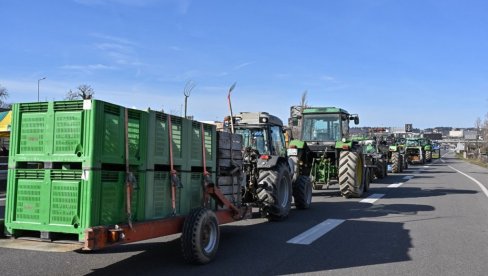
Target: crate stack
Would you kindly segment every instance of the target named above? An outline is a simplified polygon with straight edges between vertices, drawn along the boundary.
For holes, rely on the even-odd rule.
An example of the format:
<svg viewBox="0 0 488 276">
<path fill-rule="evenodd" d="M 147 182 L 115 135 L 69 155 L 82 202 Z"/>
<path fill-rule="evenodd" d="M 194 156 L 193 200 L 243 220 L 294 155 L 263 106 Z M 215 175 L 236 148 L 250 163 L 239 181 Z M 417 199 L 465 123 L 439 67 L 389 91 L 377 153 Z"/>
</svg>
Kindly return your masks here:
<svg viewBox="0 0 488 276">
<path fill-rule="evenodd" d="M 40 232 L 41 237 L 50 238 L 52 234 L 61 233 L 78 235 L 79 239 L 83 238 L 85 228 L 92 226 L 120 223 L 128 220 L 125 207 L 126 189 L 126 145 L 128 149 L 128 159 L 130 171 L 136 179 L 131 196 L 132 200 L 131 209 L 132 219 L 136 221 L 144 218 L 144 201 L 147 152 L 147 113 L 96 100 L 70 101 L 29 103 L 22 103 L 13 105 L 13 124 L 11 134 L 6 212 L 6 231 L 15 236 L 23 235 L 27 231 Z"/>
<path fill-rule="evenodd" d="M 128 161 L 130 174 L 136 178 L 131 195 L 131 218 L 133 222 L 170 217 L 174 215 L 187 215 L 191 209 L 202 205 L 204 172 L 210 173 L 212 180 L 216 182 L 216 135 L 215 126 L 157 112 L 136 110 L 97 100 L 86 100 L 14 104 L 13 109 L 13 120 L 10 149 L 5 224 L 7 233 L 16 236 L 32 234 L 50 239 L 58 233 L 76 235 L 79 240 L 83 240 L 86 228 L 101 225 L 112 225 L 129 222 L 126 210 L 126 182 L 128 178 L 126 167 Z M 175 208 L 173 206 L 171 174 L 172 169 L 183 186 L 176 189 Z"/>
<path fill-rule="evenodd" d="M 236 206 L 241 206 L 241 189 L 246 185 L 242 182 L 245 181 L 240 168 L 242 167 L 242 135 L 232 134 L 228 132 L 217 132 L 218 140 L 218 155 L 217 164 L 218 168 L 217 170 L 218 180 L 217 182 L 218 186 L 226 198 Z"/>
<path fill-rule="evenodd" d="M 149 110 L 148 169 L 148 177 L 146 199 L 146 219 L 154 219 L 163 218 L 175 215 L 187 215 L 191 209 L 202 206 L 203 190 L 203 173 L 206 171 L 212 175 L 213 182 L 215 181 L 216 161 L 216 135 L 215 126 L 155 111 Z M 173 169 L 182 186 L 176 189 L 175 206 L 173 206 L 171 174 Z M 205 169 L 203 163 L 203 145 L 205 145 Z"/>
</svg>

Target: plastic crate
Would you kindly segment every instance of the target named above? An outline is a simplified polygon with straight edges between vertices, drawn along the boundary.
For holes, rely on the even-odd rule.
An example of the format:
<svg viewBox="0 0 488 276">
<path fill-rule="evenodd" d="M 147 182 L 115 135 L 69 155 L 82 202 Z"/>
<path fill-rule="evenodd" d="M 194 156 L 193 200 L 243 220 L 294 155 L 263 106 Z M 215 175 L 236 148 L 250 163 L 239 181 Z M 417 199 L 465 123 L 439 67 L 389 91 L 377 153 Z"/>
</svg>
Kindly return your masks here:
<svg viewBox="0 0 488 276">
<path fill-rule="evenodd" d="M 171 190 L 172 184 L 170 178 L 170 172 L 166 171 L 154 171 L 147 173 L 146 205 L 145 214 L 147 220 L 154 219 L 165 218 L 177 215 L 188 215 L 192 209 L 202 206 L 203 194 L 203 173 L 197 173 L 181 172 L 178 175 L 183 187 L 176 189 L 175 206 L 175 212 L 173 212 L 172 203 L 172 197 Z M 211 208 L 214 208 L 215 204 L 211 199 Z M 215 181 L 215 174 L 212 174 L 213 181 Z"/>
<path fill-rule="evenodd" d="M 149 170 L 153 170 L 158 166 L 170 166 L 170 152 L 169 133 L 168 114 L 150 110 L 148 113 L 148 140 L 147 167 Z M 172 139 L 171 143 L 173 152 L 173 165 L 181 167 L 186 170 L 189 169 L 188 158 L 188 149 L 186 139 L 188 139 L 185 126 L 187 125 L 189 120 L 175 116 L 171 116 L 172 130 Z"/>
<path fill-rule="evenodd" d="M 13 105 L 13 114 L 9 162 L 9 168 L 20 169 L 24 167 L 25 162 L 56 163 L 69 162 L 79 162 L 84 169 L 101 169 L 103 164 L 125 164 L 125 108 L 117 105 L 97 100 L 81 100 L 79 101 L 68 101 L 33 103 L 21 103 Z M 128 115 L 129 164 L 139 166 L 139 170 L 145 170 L 147 149 L 147 112 L 127 108 Z M 50 168 L 50 164 L 41 164 L 45 168 Z"/>
<path fill-rule="evenodd" d="M 115 171 L 85 170 L 72 170 L 22 169 L 16 170 L 10 169 L 8 178 L 6 211 L 5 224 L 7 232 L 15 236 L 22 236 L 22 231 L 32 231 L 47 232 L 53 234 L 57 233 L 78 235 L 78 240 L 83 240 L 85 228 L 101 225 L 111 225 L 127 222 L 127 218 L 125 205 L 126 197 L 125 172 Z M 144 220 L 145 178 L 145 172 L 134 172 L 137 182 L 132 194 L 132 217 L 134 221 Z"/>
<path fill-rule="evenodd" d="M 203 123 L 196 121 L 190 121 L 187 126 L 190 139 L 189 140 L 190 155 L 189 157 L 190 163 L 192 167 L 203 167 L 202 137 L 202 131 L 201 127 L 203 124 L 203 129 L 205 137 L 204 141 L 205 145 L 206 153 L 206 166 L 208 171 L 216 171 L 216 163 L 217 157 L 216 150 L 217 144 L 216 127 L 213 125 Z"/>
</svg>

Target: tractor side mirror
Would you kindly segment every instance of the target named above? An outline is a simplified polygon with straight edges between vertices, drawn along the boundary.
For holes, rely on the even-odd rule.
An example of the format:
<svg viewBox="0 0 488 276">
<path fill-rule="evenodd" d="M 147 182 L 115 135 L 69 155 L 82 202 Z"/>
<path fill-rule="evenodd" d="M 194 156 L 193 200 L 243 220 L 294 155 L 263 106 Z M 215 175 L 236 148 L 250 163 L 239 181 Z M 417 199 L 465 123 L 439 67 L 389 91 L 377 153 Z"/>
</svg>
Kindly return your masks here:
<svg viewBox="0 0 488 276">
<path fill-rule="evenodd" d="M 356 116 L 354 118 L 354 124 L 357 125 L 359 124 L 359 118 L 360 117 Z"/>
</svg>

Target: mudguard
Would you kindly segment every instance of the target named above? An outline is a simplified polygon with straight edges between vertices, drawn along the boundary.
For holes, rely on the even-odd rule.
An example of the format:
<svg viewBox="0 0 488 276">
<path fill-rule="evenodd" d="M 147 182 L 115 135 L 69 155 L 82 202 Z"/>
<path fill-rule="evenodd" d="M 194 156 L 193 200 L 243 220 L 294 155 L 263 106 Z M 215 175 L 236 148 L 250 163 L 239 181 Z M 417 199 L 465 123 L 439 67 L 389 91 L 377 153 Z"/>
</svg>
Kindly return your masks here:
<svg viewBox="0 0 488 276">
<path fill-rule="evenodd" d="M 270 169 L 276 166 L 280 160 L 286 160 L 282 157 L 274 156 L 268 156 L 268 158 L 266 159 L 259 158 L 257 162 L 257 168 L 260 169 Z"/>
</svg>

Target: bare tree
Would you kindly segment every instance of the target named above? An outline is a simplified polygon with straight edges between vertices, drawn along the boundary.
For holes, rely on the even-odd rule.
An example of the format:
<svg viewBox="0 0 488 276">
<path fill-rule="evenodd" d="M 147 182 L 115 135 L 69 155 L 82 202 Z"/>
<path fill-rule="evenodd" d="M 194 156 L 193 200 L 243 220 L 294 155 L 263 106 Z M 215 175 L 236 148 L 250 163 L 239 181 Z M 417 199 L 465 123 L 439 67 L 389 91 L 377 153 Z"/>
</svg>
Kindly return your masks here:
<svg viewBox="0 0 488 276">
<path fill-rule="evenodd" d="M 86 99 L 92 99 L 95 92 L 93 88 L 89 85 L 83 84 L 79 86 L 78 85 L 77 91 L 73 91 L 70 89 L 67 93 L 65 99 L 66 100 Z"/>
<path fill-rule="evenodd" d="M 0 86 L 0 106 L 1 108 L 5 108 L 9 106 L 5 101 L 8 97 L 8 90 L 4 87 L 1 84 Z"/>
</svg>

